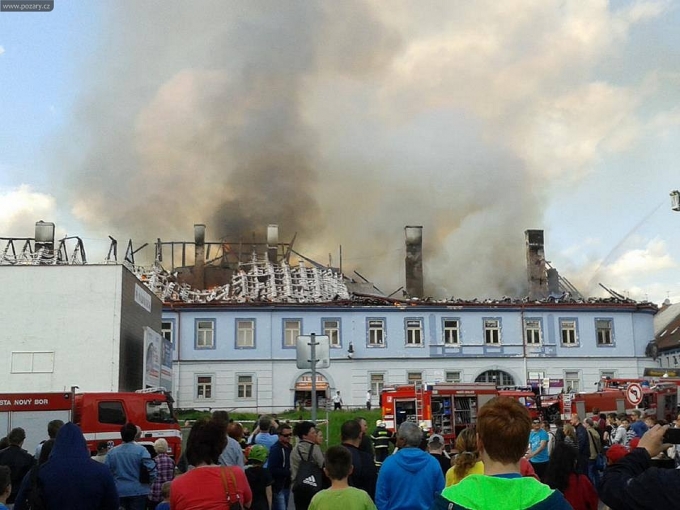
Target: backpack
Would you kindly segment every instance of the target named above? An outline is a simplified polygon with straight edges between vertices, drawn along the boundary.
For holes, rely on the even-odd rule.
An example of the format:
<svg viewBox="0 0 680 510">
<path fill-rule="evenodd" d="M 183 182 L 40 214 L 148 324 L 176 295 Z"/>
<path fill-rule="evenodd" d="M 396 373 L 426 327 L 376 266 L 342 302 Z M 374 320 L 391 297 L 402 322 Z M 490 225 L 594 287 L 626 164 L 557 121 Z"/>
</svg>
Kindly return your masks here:
<svg viewBox="0 0 680 510">
<path fill-rule="evenodd" d="M 315 445 L 311 445 L 306 461 L 303 457 L 299 449 L 297 451 L 301 461 L 297 473 L 293 488 L 293 492 L 300 494 L 311 499 L 318 492 L 322 490 L 323 486 L 323 474 L 321 469 L 312 459 L 313 450 Z"/>
<path fill-rule="evenodd" d="M 233 472 L 231 468 L 225 466 L 220 469 L 220 473 L 227 497 L 228 509 L 231 510 L 243 510 L 243 508 L 240 496 L 237 490 L 237 483 Z M 231 477 L 227 478 L 226 473 L 227 471 Z"/>
</svg>

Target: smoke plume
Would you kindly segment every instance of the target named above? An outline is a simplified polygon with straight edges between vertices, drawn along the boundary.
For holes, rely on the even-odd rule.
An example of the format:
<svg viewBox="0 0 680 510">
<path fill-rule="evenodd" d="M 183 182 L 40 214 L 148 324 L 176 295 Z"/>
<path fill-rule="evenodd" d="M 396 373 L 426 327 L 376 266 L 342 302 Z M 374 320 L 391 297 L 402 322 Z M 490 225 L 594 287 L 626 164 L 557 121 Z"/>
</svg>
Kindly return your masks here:
<svg viewBox="0 0 680 510">
<path fill-rule="evenodd" d="M 106 29 L 88 67 L 83 70 L 83 94 L 67 137 L 58 140 L 59 183 L 78 218 L 86 227 L 139 243 L 156 240 L 191 240 L 193 223 L 207 223 L 207 240 L 259 237 L 262 241 L 267 224 L 279 223 L 283 241 L 297 233 L 296 250 L 337 266 L 342 245 L 344 272 L 358 270 L 388 294 L 404 283 L 404 225 L 424 225 L 426 293 L 439 297 L 519 295 L 525 292 L 524 229 L 541 228 L 547 192 L 566 174 L 570 182 L 587 172 L 593 154 L 586 149 L 556 158 L 553 148 L 564 138 L 580 136 L 569 119 L 568 99 L 579 100 L 572 86 L 621 36 L 622 24 L 609 28 L 607 9 L 556 8 L 542 2 L 519 8 L 514 16 L 496 2 L 436 2 L 425 4 L 348 0 L 340 2 L 222 2 L 141 2 L 116 0 L 106 3 Z M 607 116 L 607 86 L 592 101 Z M 586 34 L 574 33 L 574 24 L 584 20 L 593 29 Z M 609 126 L 605 124 L 588 137 L 607 138 Z"/>
</svg>

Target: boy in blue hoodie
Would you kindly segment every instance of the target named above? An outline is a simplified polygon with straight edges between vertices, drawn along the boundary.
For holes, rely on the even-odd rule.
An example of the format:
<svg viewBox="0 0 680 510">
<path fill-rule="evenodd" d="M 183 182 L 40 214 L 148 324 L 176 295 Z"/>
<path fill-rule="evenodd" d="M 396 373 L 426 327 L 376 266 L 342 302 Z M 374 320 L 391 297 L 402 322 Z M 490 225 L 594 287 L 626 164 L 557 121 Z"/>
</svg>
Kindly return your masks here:
<svg viewBox="0 0 680 510">
<path fill-rule="evenodd" d="M 532 421 L 526 408 L 516 400 L 508 397 L 496 397 L 482 407 L 477 417 L 477 444 L 481 459 L 484 464 L 484 475 L 469 475 L 457 484 L 446 488 L 438 498 L 431 510 L 568 510 L 572 508 L 559 491 L 553 490 L 532 477 L 523 477 L 520 473 L 520 459 L 524 456 L 527 449 Z"/>
<path fill-rule="evenodd" d="M 428 453 L 419 448 L 423 437 L 421 429 L 414 422 L 405 422 L 400 425 L 397 434 L 397 443 L 399 450 L 384 461 L 379 473 L 376 490 L 375 501 L 378 510 L 426 510 L 430 508 L 438 494 L 444 489 L 445 483 L 443 474 L 439 462 Z"/>
</svg>

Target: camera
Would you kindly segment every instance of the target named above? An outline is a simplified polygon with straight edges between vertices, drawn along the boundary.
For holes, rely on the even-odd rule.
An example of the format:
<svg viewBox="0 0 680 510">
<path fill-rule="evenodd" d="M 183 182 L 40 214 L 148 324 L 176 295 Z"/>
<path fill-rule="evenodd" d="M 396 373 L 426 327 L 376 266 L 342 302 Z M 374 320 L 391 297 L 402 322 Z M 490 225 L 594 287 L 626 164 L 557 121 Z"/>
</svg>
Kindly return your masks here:
<svg viewBox="0 0 680 510">
<path fill-rule="evenodd" d="M 663 439 L 663 443 L 680 444 L 680 428 L 668 428 L 664 434 Z"/>
</svg>

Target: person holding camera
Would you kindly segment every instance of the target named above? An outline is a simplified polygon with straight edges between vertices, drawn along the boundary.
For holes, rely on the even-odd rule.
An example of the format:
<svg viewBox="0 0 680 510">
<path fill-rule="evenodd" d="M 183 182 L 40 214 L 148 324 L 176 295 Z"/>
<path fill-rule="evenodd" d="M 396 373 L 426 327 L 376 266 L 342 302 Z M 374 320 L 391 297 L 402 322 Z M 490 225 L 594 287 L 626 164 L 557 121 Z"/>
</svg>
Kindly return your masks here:
<svg viewBox="0 0 680 510">
<path fill-rule="evenodd" d="M 680 470 L 651 467 L 651 459 L 668 447 L 668 442 L 675 442 L 679 439 L 663 436 L 670 427 L 657 425 L 643 435 L 636 448 L 615 463 L 607 467 L 598 488 L 600 499 L 610 507 L 619 510 L 657 510 L 661 508 L 676 508 L 680 499 Z"/>
</svg>

